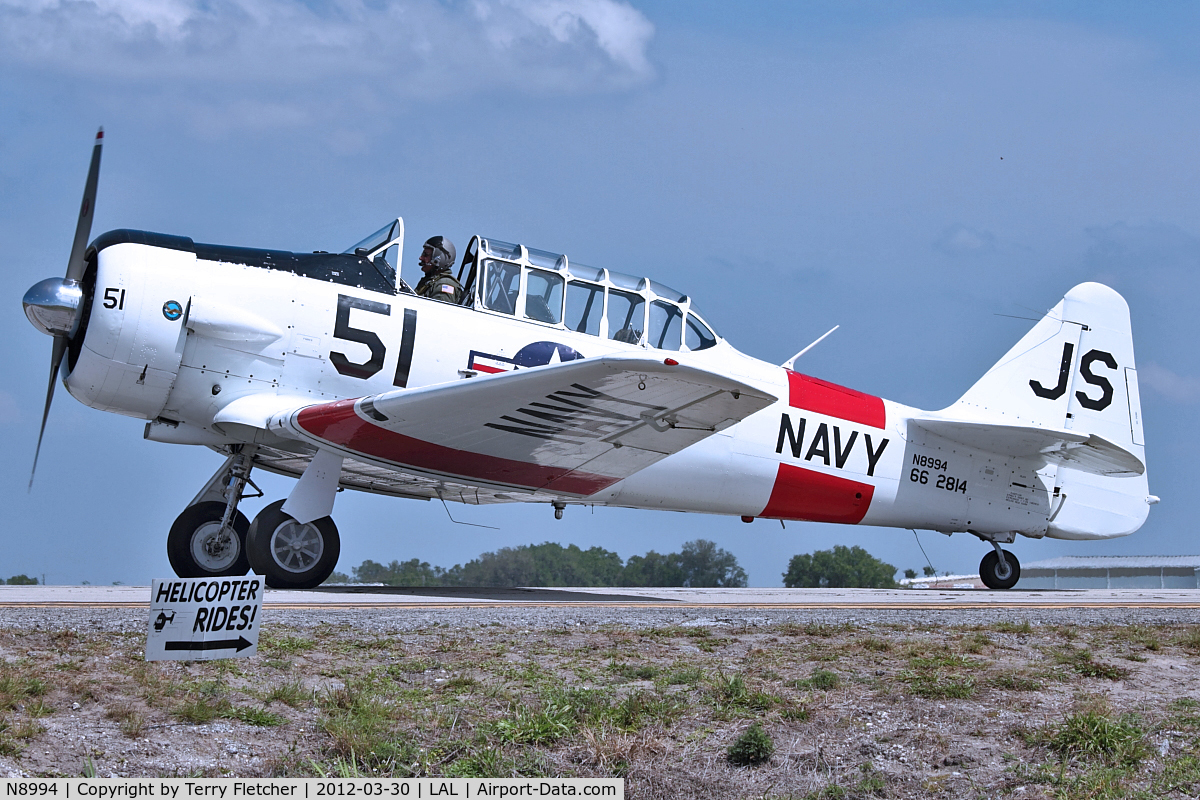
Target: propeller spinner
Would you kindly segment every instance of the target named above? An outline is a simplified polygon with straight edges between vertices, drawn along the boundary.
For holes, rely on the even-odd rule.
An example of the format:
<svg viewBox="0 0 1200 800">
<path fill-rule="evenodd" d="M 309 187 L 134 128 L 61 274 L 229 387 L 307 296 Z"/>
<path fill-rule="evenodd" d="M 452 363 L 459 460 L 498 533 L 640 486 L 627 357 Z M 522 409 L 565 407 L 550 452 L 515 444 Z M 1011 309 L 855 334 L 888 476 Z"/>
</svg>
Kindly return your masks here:
<svg viewBox="0 0 1200 800">
<path fill-rule="evenodd" d="M 41 281 L 28 290 L 23 299 L 24 310 L 31 323 L 42 332 L 54 337 L 49 382 L 33 466 L 29 483 L 31 490 L 60 365 L 71 337 L 76 333 L 84 300 L 81 282 L 86 265 L 85 258 L 93 218 L 104 129 L 100 128 L 96 137 L 73 243 L 64 279 L 52 278 Z"/>
</svg>

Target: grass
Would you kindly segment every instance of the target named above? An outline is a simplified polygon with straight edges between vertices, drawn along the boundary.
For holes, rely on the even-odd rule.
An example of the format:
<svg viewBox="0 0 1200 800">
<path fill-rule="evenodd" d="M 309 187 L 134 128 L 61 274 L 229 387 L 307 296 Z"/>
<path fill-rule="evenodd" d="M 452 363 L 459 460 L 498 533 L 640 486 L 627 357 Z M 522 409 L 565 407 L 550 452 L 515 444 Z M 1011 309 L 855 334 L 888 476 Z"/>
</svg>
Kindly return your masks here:
<svg viewBox="0 0 1200 800">
<path fill-rule="evenodd" d="M 961 650 L 965 653 L 974 654 L 982 653 L 985 648 L 992 645 L 993 641 L 987 634 L 980 631 L 975 631 L 963 637 L 959 645 Z"/>
<path fill-rule="evenodd" d="M 275 727 L 283 724 L 284 720 L 281 716 L 273 713 L 263 708 L 245 707 L 233 710 L 232 717 L 248 724 L 259 727 Z"/>
<path fill-rule="evenodd" d="M 1200 653 L 1200 626 L 1188 626 L 1176 639 L 1176 643 L 1185 649 L 1193 653 Z"/>
<path fill-rule="evenodd" d="M 500 741 L 513 744 L 534 745 L 554 742 L 567 737 L 574 733 L 578 721 L 570 706 L 549 703 L 540 709 L 532 709 L 522 704 L 515 704 L 510 707 L 508 716 L 492 723 L 492 732 Z"/>
<path fill-rule="evenodd" d="M 641 690 L 629 694 L 592 718 L 597 721 L 608 724 L 620 731 L 635 731 L 651 725 L 669 726 L 685 712 L 685 706 L 679 699 L 647 691 Z"/>
<path fill-rule="evenodd" d="M 841 684 L 841 679 L 839 675 L 833 671 L 821 669 L 816 669 L 808 678 L 795 680 L 790 684 L 796 688 L 824 691 L 829 691 L 838 688 Z"/>
<path fill-rule="evenodd" d="M 781 635 L 814 637 L 819 638 L 831 638 L 847 634 L 856 630 L 856 626 L 850 623 L 832 625 L 821 623 L 810 622 L 802 625 L 795 623 L 785 623 L 777 627 Z"/>
<path fill-rule="evenodd" d="M 106 708 L 105 716 L 118 722 L 121 732 L 127 737 L 133 739 L 141 738 L 145 730 L 146 720 L 129 702 L 119 702 Z"/>
<path fill-rule="evenodd" d="M 759 723 L 755 722 L 730 745 L 727 751 L 727 760 L 733 765 L 743 767 L 755 766 L 764 763 L 770 759 L 774 752 L 774 745 L 772 739 L 763 729 Z"/>
<path fill-rule="evenodd" d="M 1067 666 L 1081 676 L 1089 678 L 1100 678 L 1115 681 L 1123 680 L 1129 676 L 1130 670 L 1123 667 L 1095 661 L 1090 650 L 1080 648 L 1069 647 L 1056 650 L 1052 653 L 1053 660 L 1058 664 Z"/>
<path fill-rule="evenodd" d="M 989 681 L 991 686 L 995 688 L 1013 691 L 1028 692 L 1040 691 L 1044 686 L 1044 682 L 1030 675 L 1017 672 L 1005 672 L 994 676 Z"/>
<path fill-rule="evenodd" d="M 704 678 L 705 674 L 704 670 L 699 667 L 684 666 L 673 670 L 665 675 L 662 680 L 667 686 L 697 686 Z"/>
<path fill-rule="evenodd" d="M 974 697 L 977 691 L 976 675 L 982 672 L 986 665 L 981 661 L 959 654 L 955 654 L 945 647 L 934 648 L 910 644 L 909 651 L 908 669 L 901 672 L 900 678 L 914 695 L 929 699 L 968 699 Z"/>
<path fill-rule="evenodd" d="M 1200 794 L 1200 757 L 1194 754 L 1189 753 L 1178 758 L 1168 759 L 1160 773 L 1156 776 L 1152 786 L 1152 793 L 1157 797 L 1163 797 L 1173 793 L 1178 793 L 1193 797 Z"/>
<path fill-rule="evenodd" d="M 1060 726 L 1050 734 L 1046 741 L 1047 746 L 1065 758 L 1080 758 L 1085 760 L 1098 761 L 1114 766 L 1136 767 L 1149 753 L 1144 733 L 1137 718 L 1131 714 L 1115 718 L 1110 714 L 1095 709 L 1069 715 Z"/>
<path fill-rule="evenodd" d="M 863 649 L 873 652 L 880 653 L 890 652 L 892 649 L 892 644 L 886 640 L 873 637 L 866 637 L 857 641 Z"/>
<path fill-rule="evenodd" d="M 316 646 L 316 642 L 311 638 L 294 635 L 284 635 L 276 636 L 264 633 L 260 633 L 260 644 L 259 651 L 269 657 L 277 658 L 281 656 L 294 656 L 312 649 Z"/>
<path fill-rule="evenodd" d="M 621 677 L 631 681 L 642 681 L 653 680 L 661 671 L 659 667 L 655 665 L 651 665 L 619 664 L 614 662 L 610 666 L 610 671 Z"/>
<path fill-rule="evenodd" d="M 1054 797 L 1111 800 L 1126 798 L 1150 800 L 1195 784 L 1200 775 L 1195 761 L 1187 757 L 1169 761 L 1153 780 L 1150 792 L 1145 787 L 1144 767 L 1152 754 L 1140 717 L 1133 714 L 1114 714 L 1104 696 L 1084 697 L 1077 701 L 1076 709 L 1058 724 L 1024 732 L 1023 737 L 1029 745 L 1045 747 L 1057 757 L 1057 762 L 1032 766 L 1020 765 L 1014 771 L 1021 778 L 1055 787 Z"/>
<path fill-rule="evenodd" d="M 764 711 L 774 707 L 785 704 L 782 698 L 769 692 L 750 688 L 741 674 L 726 675 L 719 672 L 711 682 L 709 689 L 711 699 L 718 708 L 725 711 Z"/>
<path fill-rule="evenodd" d="M 31 698 L 43 697 L 49 689 L 49 683 L 41 677 L 20 674 L 20 667 L 13 664 L 5 664 L 0 671 L 0 709 L 11 710 L 16 708 Z"/>
<path fill-rule="evenodd" d="M 1200 729 L 1200 702 L 1192 698 L 1184 697 L 1173 700 L 1167 708 L 1169 716 L 1164 720 L 1164 725 L 1174 728 L 1193 729 Z"/>
<path fill-rule="evenodd" d="M 445 771 L 446 777 L 465 778 L 502 778 L 515 776 L 517 767 L 514 760 L 507 757 L 501 749 L 485 747 L 474 751 L 455 760 L 448 765 Z"/>
<path fill-rule="evenodd" d="M 1137 644 L 1150 651 L 1159 651 L 1162 646 L 1160 637 L 1156 631 L 1144 625 L 1129 625 L 1120 629 L 1120 636 L 1114 638 L 1127 640 Z"/>
<path fill-rule="evenodd" d="M 281 703 L 293 708 L 301 708 L 313 702 L 313 692 L 304 688 L 302 683 L 298 681 L 292 681 L 273 685 L 262 697 L 263 703 Z"/>
<path fill-rule="evenodd" d="M 209 695 L 198 693 L 186 697 L 173 711 L 174 716 L 182 721 L 194 724 L 206 724 L 216 719 L 239 720 L 250 725 L 261 727 L 272 727 L 284 724 L 282 717 L 263 708 L 250 706 L 239 707 L 234 705 L 227 697 Z M 135 714 L 131 712 L 122 718 L 122 725 L 133 725 L 129 720 Z"/>
</svg>

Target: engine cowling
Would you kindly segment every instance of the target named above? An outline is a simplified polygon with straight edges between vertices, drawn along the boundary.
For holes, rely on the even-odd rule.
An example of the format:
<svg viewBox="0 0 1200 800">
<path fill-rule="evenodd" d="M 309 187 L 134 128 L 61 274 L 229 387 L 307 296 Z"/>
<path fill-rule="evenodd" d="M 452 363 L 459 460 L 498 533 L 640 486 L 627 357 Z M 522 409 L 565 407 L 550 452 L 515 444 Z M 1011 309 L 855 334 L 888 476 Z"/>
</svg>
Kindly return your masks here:
<svg viewBox="0 0 1200 800">
<path fill-rule="evenodd" d="M 94 246 L 95 271 L 86 320 L 76 337 L 84 337 L 73 349 L 64 382 L 69 392 L 79 401 L 94 408 L 145 419 L 155 419 L 161 412 L 176 381 L 186 339 L 185 320 L 189 296 L 186 277 L 195 267 L 196 253 L 127 240 L 115 233 L 99 236 Z"/>
</svg>

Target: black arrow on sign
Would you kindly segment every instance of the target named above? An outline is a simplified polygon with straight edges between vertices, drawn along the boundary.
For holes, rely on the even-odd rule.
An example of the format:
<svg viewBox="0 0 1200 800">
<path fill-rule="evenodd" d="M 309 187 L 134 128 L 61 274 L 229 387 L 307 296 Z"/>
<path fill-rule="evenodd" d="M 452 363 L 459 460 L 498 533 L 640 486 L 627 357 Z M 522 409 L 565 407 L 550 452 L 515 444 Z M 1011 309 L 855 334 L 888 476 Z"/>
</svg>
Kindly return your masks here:
<svg viewBox="0 0 1200 800">
<path fill-rule="evenodd" d="M 204 641 L 196 642 L 186 641 L 164 642 L 165 651 L 201 651 L 231 649 L 235 649 L 239 652 L 252 646 L 252 643 L 240 635 L 238 639 Z"/>
</svg>

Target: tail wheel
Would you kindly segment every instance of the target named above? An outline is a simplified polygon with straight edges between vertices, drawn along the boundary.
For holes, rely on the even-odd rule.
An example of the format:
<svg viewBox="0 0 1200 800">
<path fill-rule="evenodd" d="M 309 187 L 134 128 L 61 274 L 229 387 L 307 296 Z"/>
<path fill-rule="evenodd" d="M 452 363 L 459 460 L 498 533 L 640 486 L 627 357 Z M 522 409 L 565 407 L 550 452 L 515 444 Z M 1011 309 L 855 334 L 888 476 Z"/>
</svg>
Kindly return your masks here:
<svg viewBox="0 0 1200 800">
<path fill-rule="evenodd" d="M 1010 551 L 1004 550 L 1004 565 L 1001 564 L 998 554 L 994 550 L 987 553 L 983 558 L 980 564 L 980 575 L 983 582 L 988 588 L 995 590 L 1005 590 L 1013 588 L 1017 583 L 1020 577 L 1020 565 L 1018 560 Z"/>
<path fill-rule="evenodd" d="M 223 529 L 221 525 L 226 507 L 225 502 L 200 502 L 185 509 L 173 523 L 167 538 L 167 552 L 170 563 L 176 574 L 182 578 L 237 576 L 246 574 L 250 569 L 246 547 L 247 531 L 251 525 L 243 513 L 235 512 L 229 527 Z"/>
<path fill-rule="evenodd" d="M 249 527 L 246 550 L 254 571 L 265 576 L 267 585 L 273 588 L 292 589 L 306 589 L 316 587 L 332 574 L 340 554 L 340 537 L 331 517 L 326 517 L 306 523 L 301 523 L 282 511 L 283 500 L 268 505 L 259 513 Z"/>
</svg>

